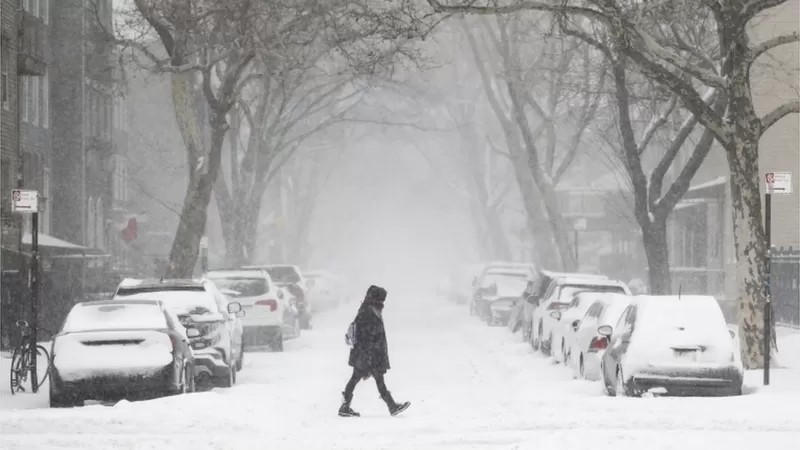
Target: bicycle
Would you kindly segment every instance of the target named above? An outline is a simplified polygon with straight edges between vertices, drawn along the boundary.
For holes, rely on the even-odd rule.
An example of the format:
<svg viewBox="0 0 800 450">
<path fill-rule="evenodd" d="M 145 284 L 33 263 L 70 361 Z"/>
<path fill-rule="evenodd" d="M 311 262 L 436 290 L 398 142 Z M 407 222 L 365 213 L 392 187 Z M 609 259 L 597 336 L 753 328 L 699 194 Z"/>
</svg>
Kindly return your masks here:
<svg viewBox="0 0 800 450">
<path fill-rule="evenodd" d="M 44 364 L 37 364 L 36 372 L 37 378 L 35 390 L 33 384 L 34 367 L 29 344 L 31 335 L 31 330 L 28 323 L 23 320 L 16 321 L 16 326 L 20 328 L 20 334 L 21 338 L 20 342 L 13 350 L 10 371 L 10 386 L 12 395 L 17 393 L 26 391 L 25 384 L 30 384 L 33 391 L 37 391 L 43 385 L 49 374 L 50 357 L 46 349 L 41 345 L 36 345 L 36 351 L 37 363 L 43 359 Z"/>
</svg>

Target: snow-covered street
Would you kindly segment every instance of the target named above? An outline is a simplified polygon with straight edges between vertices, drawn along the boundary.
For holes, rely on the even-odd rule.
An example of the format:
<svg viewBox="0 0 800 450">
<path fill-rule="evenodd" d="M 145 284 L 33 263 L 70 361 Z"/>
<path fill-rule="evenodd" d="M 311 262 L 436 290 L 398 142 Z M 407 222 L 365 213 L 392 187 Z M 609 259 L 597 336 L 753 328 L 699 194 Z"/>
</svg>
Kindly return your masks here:
<svg viewBox="0 0 800 450">
<path fill-rule="evenodd" d="M 314 329 L 287 343 L 285 353 L 248 353 L 236 387 L 142 402 L 123 402 L 110 406 L 95 404 L 73 409 L 47 409 L 47 388 L 38 395 L 9 396 L 7 385 L 7 359 L 3 358 L 0 445 L 3 449 L 115 449 L 398 448 L 441 448 L 630 449 L 794 449 L 800 439 L 800 376 L 796 355 L 783 359 L 796 367 L 773 371 L 773 386 L 760 388 L 760 372 L 748 373 L 745 396 L 730 398 L 607 398 L 599 383 L 572 380 L 568 370 L 533 352 L 503 327 L 489 327 L 468 315 L 465 307 L 457 307 L 437 299 L 395 295 L 390 291 L 385 313 L 392 369 L 387 376 L 387 384 L 397 400 L 410 400 L 413 406 L 399 417 L 390 417 L 371 380 L 357 386 L 353 408 L 362 414 L 362 418 L 341 418 L 336 415 L 342 389 L 350 374 L 343 334 L 358 305 L 354 302 L 318 316 Z M 779 344 L 797 351 L 800 341 L 796 333 L 783 337 Z"/>
</svg>

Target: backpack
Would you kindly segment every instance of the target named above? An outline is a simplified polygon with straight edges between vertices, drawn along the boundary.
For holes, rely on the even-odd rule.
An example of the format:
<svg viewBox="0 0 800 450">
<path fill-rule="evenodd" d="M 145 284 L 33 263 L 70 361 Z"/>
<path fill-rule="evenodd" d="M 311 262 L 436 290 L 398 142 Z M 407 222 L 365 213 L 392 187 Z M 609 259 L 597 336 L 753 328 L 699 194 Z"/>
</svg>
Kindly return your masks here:
<svg viewBox="0 0 800 450">
<path fill-rule="evenodd" d="M 354 319 L 348 327 L 345 337 L 345 341 L 348 346 L 353 347 L 356 345 L 356 323 Z"/>
</svg>

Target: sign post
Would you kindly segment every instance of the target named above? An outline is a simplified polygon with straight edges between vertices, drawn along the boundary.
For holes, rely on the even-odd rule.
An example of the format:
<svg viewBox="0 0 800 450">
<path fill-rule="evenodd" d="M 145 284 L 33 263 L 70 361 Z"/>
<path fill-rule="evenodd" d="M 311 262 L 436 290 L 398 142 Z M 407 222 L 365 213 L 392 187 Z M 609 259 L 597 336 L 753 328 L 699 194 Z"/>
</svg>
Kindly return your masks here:
<svg viewBox="0 0 800 450">
<path fill-rule="evenodd" d="M 12 191 L 12 212 L 24 214 L 31 214 L 31 248 L 30 285 L 31 312 L 29 349 L 31 360 L 30 371 L 32 390 L 35 394 L 38 390 L 38 371 L 37 367 L 38 307 L 40 292 L 40 274 L 38 232 L 38 191 L 16 189 Z"/>
<path fill-rule="evenodd" d="M 792 190 L 791 177 L 791 172 L 770 172 L 765 174 L 765 181 L 766 185 L 765 196 L 765 236 L 767 248 L 767 255 L 765 281 L 764 329 L 764 341 L 763 345 L 764 359 L 763 382 L 765 386 L 770 383 L 771 335 L 772 318 L 771 291 L 771 214 L 771 202 L 772 194 L 790 194 Z"/>
</svg>

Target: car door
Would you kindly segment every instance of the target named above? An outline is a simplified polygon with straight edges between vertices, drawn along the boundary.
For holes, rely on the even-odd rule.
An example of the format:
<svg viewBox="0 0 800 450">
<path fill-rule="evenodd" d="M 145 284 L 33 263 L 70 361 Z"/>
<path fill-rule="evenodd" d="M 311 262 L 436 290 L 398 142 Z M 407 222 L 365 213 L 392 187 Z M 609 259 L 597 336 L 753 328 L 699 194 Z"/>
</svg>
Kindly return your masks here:
<svg viewBox="0 0 800 450">
<path fill-rule="evenodd" d="M 236 315 L 228 312 L 228 301 L 223 294 L 215 290 L 211 290 L 211 293 L 214 297 L 221 314 L 224 317 L 226 324 L 227 335 L 230 343 L 231 363 L 237 359 L 241 350 L 241 337 L 242 335 L 241 324 Z"/>
</svg>

